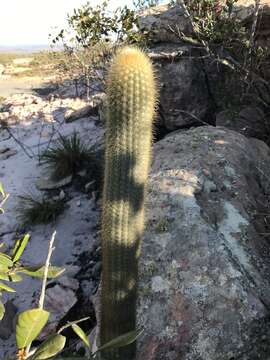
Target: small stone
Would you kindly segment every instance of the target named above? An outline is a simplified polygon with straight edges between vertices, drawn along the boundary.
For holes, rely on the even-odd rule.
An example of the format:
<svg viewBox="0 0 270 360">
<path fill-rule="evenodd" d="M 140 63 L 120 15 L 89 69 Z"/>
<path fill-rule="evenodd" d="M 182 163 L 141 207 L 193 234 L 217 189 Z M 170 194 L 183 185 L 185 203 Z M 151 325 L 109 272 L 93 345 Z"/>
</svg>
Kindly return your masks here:
<svg viewBox="0 0 270 360">
<path fill-rule="evenodd" d="M 45 190 L 51 190 L 56 189 L 69 185 L 72 181 L 72 175 L 58 181 L 55 181 L 49 178 L 43 178 L 39 179 L 36 183 L 37 188 L 42 191 Z"/>
<path fill-rule="evenodd" d="M 87 170 L 86 169 L 82 169 L 82 170 L 78 172 L 78 175 L 81 177 L 85 177 L 87 174 Z"/>
<path fill-rule="evenodd" d="M 73 109 L 67 111 L 65 115 L 65 122 L 68 123 L 72 122 L 79 119 L 98 114 L 98 106 L 86 105 L 86 106 L 80 109 L 74 111 Z"/>
<path fill-rule="evenodd" d="M 72 278 L 68 276 L 60 276 L 58 280 L 57 281 L 62 287 L 71 289 L 75 291 L 77 291 L 79 287 L 79 281 L 74 278 Z"/>
<path fill-rule="evenodd" d="M 17 154 L 18 152 L 17 150 L 13 150 L 11 149 L 6 151 L 0 155 L 0 160 L 6 160 L 11 157 Z"/>
<path fill-rule="evenodd" d="M 95 182 L 95 180 L 94 180 L 90 182 L 89 181 L 86 185 L 85 183 L 85 191 L 88 192 L 89 192 L 90 189 L 92 189 Z"/>
<path fill-rule="evenodd" d="M 59 198 L 60 200 L 64 200 L 65 198 L 65 194 L 64 190 L 61 190 L 59 194 Z"/>
</svg>

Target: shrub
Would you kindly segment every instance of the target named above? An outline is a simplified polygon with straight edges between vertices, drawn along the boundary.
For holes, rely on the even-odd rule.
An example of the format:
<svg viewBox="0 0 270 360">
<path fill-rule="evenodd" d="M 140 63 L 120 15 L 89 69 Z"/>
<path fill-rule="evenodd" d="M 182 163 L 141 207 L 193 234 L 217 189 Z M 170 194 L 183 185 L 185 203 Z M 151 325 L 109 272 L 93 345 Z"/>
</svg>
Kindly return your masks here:
<svg viewBox="0 0 270 360">
<path fill-rule="evenodd" d="M 48 165 L 52 173 L 52 178 L 57 180 L 62 179 L 70 175 L 74 176 L 75 175 L 86 166 L 88 162 L 90 162 L 93 157 L 93 154 L 90 148 L 83 144 L 78 134 L 75 132 L 69 137 L 60 136 L 55 145 L 45 150 L 41 156 L 41 160 Z"/>
<path fill-rule="evenodd" d="M 43 223 L 44 224 L 50 223 L 55 221 L 58 216 L 63 212 L 64 208 L 64 200 L 57 200 L 49 199 L 43 196 L 41 197 L 31 194 L 27 194 L 29 195 L 20 196 L 19 213 L 20 213 L 19 218 L 23 225 L 34 225 Z"/>
</svg>

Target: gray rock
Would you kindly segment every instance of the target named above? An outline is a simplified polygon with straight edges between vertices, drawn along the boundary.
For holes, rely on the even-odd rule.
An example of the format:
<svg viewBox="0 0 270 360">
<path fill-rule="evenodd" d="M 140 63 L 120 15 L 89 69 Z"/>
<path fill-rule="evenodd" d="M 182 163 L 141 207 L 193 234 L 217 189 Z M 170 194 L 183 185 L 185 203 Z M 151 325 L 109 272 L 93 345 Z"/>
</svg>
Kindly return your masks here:
<svg viewBox="0 0 270 360">
<path fill-rule="evenodd" d="M 268 118 L 260 108 L 248 106 L 242 109 L 238 112 L 233 112 L 229 110 L 225 110 L 218 113 L 216 117 L 216 126 L 223 126 L 233 130 L 237 131 L 246 136 L 259 138 L 263 140 L 267 139 L 269 135 L 268 126 Z"/>
<path fill-rule="evenodd" d="M 65 186 L 69 185 L 72 181 L 72 175 L 58 181 L 55 181 L 50 178 L 43 178 L 39 179 L 36 183 L 37 188 L 42 191 L 45 190 L 49 190 L 58 189 Z"/>
<path fill-rule="evenodd" d="M 0 160 L 6 160 L 15 155 L 19 152 L 18 151 L 14 149 L 4 148 L 3 147 L 0 151 Z"/>
<path fill-rule="evenodd" d="M 65 122 L 68 123 L 75 121 L 82 118 L 93 116 L 97 116 L 99 113 L 99 108 L 101 105 L 104 99 L 105 95 L 104 93 L 99 93 L 93 96 L 92 96 L 90 100 L 89 101 L 89 105 L 84 106 L 84 107 L 74 111 L 73 109 L 68 110 L 65 114 Z"/>
<path fill-rule="evenodd" d="M 185 32 L 185 34 L 192 34 L 192 27 L 189 19 L 186 17 L 182 6 L 178 5 L 171 7 L 167 4 L 149 8 L 141 12 L 139 18 L 139 28 L 143 31 L 150 33 L 151 39 L 154 42 L 172 42 L 177 43 L 181 42 L 177 33 L 181 32 Z"/>
<path fill-rule="evenodd" d="M 260 45 L 266 46 L 270 46 L 270 0 L 264 0 L 260 2 L 259 15 L 258 13 L 259 22 L 259 26 L 257 26 L 256 39 Z M 255 5 L 255 0 L 238 0 L 234 5 L 233 12 L 233 16 L 234 16 L 241 20 L 244 25 L 251 29 L 254 17 Z"/>
<path fill-rule="evenodd" d="M 42 339 L 56 331 L 58 325 L 60 321 L 76 303 L 77 299 L 75 291 L 72 289 L 72 285 L 70 282 L 65 282 L 66 285 L 60 284 L 62 285 L 56 285 L 53 287 L 46 290 L 45 302 L 45 306 L 46 310 L 50 312 L 50 316 L 49 321 L 39 337 Z M 69 283 L 70 287 L 65 287 Z"/>
<path fill-rule="evenodd" d="M 168 129 L 173 130 L 191 125 L 195 123 L 200 123 L 206 115 L 209 107 L 209 97 L 202 69 L 200 65 L 195 58 L 191 59 L 186 56 L 182 56 L 189 52 L 188 46 L 181 46 L 170 44 L 163 44 L 155 46 L 150 49 L 150 55 L 157 69 L 157 76 L 159 80 L 159 105 L 160 103 L 158 123 Z"/>
<path fill-rule="evenodd" d="M 92 105 L 88 105 L 80 109 L 74 111 L 72 110 L 66 112 L 65 117 L 65 122 L 68 123 L 72 122 L 76 120 L 90 116 L 97 115 L 98 113 L 98 108 L 97 106 L 93 107 Z"/>
<path fill-rule="evenodd" d="M 67 288 L 71 289 L 75 291 L 77 291 L 79 287 L 79 281 L 74 278 L 72 278 L 68 276 L 60 276 L 58 280 L 57 278 L 57 283 L 60 284 L 63 288 Z"/>
<path fill-rule="evenodd" d="M 247 138 L 233 131 L 209 126 L 183 132 L 173 133 L 154 145 L 154 154 L 147 201 L 147 218 L 140 265 L 139 301 L 138 312 L 138 327 L 144 327 L 144 333 L 139 341 L 137 358 L 141 360 L 182 360 L 269 359 L 270 343 L 263 340 L 270 335 L 270 321 L 268 316 L 270 303 L 270 256 L 269 239 L 260 234 L 268 232 L 262 221 L 255 219 L 254 215 L 263 211 L 262 205 L 270 190 L 269 184 L 270 172 L 270 150 L 263 142 Z M 231 185 L 226 188 L 225 182 Z"/>
<path fill-rule="evenodd" d="M 14 305 L 12 301 L 7 301 L 5 305 L 5 314 L 3 318 L 0 322 L 0 338 L 4 340 L 7 340 L 15 331 L 15 321 L 17 310 L 16 306 Z"/>
</svg>

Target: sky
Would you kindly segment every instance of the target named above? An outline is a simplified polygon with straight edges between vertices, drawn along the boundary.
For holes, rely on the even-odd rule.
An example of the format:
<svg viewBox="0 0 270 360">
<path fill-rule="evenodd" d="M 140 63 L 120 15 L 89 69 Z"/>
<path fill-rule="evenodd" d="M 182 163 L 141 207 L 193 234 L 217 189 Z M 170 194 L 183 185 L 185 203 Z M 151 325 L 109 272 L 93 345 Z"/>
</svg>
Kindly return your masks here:
<svg viewBox="0 0 270 360">
<path fill-rule="evenodd" d="M 56 25 L 60 29 L 66 26 L 67 13 L 72 13 L 74 8 L 77 8 L 86 3 L 88 0 L 0 0 L 0 45 L 8 46 L 23 45 L 34 45 L 49 44 L 48 35 Z M 119 5 L 132 5 L 132 0 L 110 0 L 110 5 L 111 9 L 117 8 Z M 101 4 L 104 0 L 90 0 L 90 4 L 93 5 Z"/>
</svg>

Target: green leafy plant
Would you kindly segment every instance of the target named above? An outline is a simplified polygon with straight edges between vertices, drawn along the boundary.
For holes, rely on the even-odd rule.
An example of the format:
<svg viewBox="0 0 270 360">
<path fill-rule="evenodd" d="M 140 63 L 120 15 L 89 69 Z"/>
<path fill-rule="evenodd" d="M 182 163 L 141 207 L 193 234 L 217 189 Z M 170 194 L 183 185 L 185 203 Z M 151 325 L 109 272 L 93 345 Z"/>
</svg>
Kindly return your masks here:
<svg viewBox="0 0 270 360">
<path fill-rule="evenodd" d="M 56 71 L 60 79 L 66 78 L 71 79 L 75 87 L 76 96 L 86 93 L 88 99 L 92 91 L 96 89 L 98 83 L 99 89 L 104 87 L 104 83 L 105 75 L 110 58 L 114 52 L 114 48 L 124 43 L 132 44 L 136 43 L 144 46 L 148 43 L 149 35 L 147 31 L 143 32 L 139 31 L 139 18 L 136 10 L 127 6 L 120 6 L 113 12 L 109 11 L 109 1 L 105 1 L 96 6 L 91 6 L 89 2 L 80 8 L 74 9 L 73 13 L 67 16 L 67 28 L 59 30 L 56 35 L 51 35 L 53 45 L 60 43 L 63 48 L 61 61 L 59 61 L 59 65 L 55 67 Z"/>
<path fill-rule="evenodd" d="M 18 208 L 19 215 L 18 217 L 22 224 L 27 226 L 32 225 L 40 224 L 42 223 L 46 224 L 55 221 L 58 216 L 63 212 L 64 208 L 64 200 L 59 199 L 55 200 L 46 198 L 45 196 L 41 196 L 32 194 L 28 194 L 26 195 L 22 195 L 18 198 L 20 198 L 20 202 Z"/>
<path fill-rule="evenodd" d="M 141 240 L 144 228 L 144 196 L 150 162 L 153 118 L 157 101 L 155 79 L 151 63 L 145 54 L 136 47 L 125 47 L 118 51 L 112 63 L 107 82 L 107 112 L 106 135 L 105 174 L 104 182 L 102 226 L 102 274 L 101 309 L 101 346 L 123 333 L 133 331 L 136 327 L 136 307 L 138 264 Z M 123 349 L 111 350 L 103 349 L 101 358 L 110 360 L 119 359 L 132 359 L 135 353 L 135 345 Z"/>
<path fill-rule="evenodd" d="M 162 2 L 159 0 L 133 0 L 133 6 L 137 9 L 143 9 L 153 7 L 158 5 Z"/>
<path fill-rule="evenodd" d="M 124 40 L 130 43 L 137 42 L 142 40 L 142 36 L 138 37 L 134 36 L 137 31 L 138 33 L 138 17 L 135 10 L 131 9 L 127 6 L 119 7 L 112 13 L 108 10 L 109 5 L 109 1 L 104 1 L 100 5 L 92 6 L 88 3 L 80 8 L 74 9 L 73 14 L 68 15 L 68 24 L 69 28 L 74 35 L 75 32 L 75 37 L 70 38 L 68 35 L 69 31 L 65 29 L 61 29 L 57 36 L 51 41 L 55 44 L 62 40 L 66 44 L 67 37 L 75 43 L 80 44 L 86 49 L 102 42 L 111 42 L 113 37 L 122 41 Z M 150 1 L 148 0 L 135 5 L 138 7 L 146 6 L 146 3 L 152 7 L 158 1 Z"/>
<path fill-rule="evenodd" d="M 88 162 L 91 162 L 92 156 L 93 158 L 93 153 L 90 148 L 85 145 L 81 140 L 78 134 L 75 131 L 70 137 L 66 137 L 60 136 L 56 143 L 51 147 L 43 152 L 41 156 L 41 160 L 48 165 L 49 169 L 51 170 L 52 178 L 59 180 L 71 175 L 74 176 L 81 170 L 85 167 Z"/>
<path fill-rule="evenodd" d="M 70 322 L 60 328 L 57 332 L 49 336 L 37 347 L 32 347 L 32 343 L 36 340 L 49 320 L 50 313 L 44 309 L 44 304 L 46 288 L 46 283 L 48 278 L 55 278 L 61 275 L 65 269 L 49 265 L 53 249 L 56 232 L 54 232 L 50 240 L 47 258 L 44 265 L 35 265 L 33 266 L 25 265 L 20 261 L 24 251 L 30 240 L 30 235 L 27 234 L 16 242 L 10 256 L 1 250 L 0 255 L 0 299 L 3 292 L 15 292 L 11 283 L 22 281 L 24 275 L 43 279 L 38 308 L 29 309 L 20 313 L 17 318 L 16 327 L 16 341 L 17 347 L 16 360 L 40 360 L 53 359 L 62 352 L 66 344 L 66 336 L 61 334 L 67 328 L 71 327 L 76 335 L 82 340 L 87 347 L 91 350 L 91 345 L 86 334 L 78 324 L 79 323 L 88 319 L 87 317 L 79 320 Z M 136 340 L 142 331 L 134 331 L 120 336 L 107 344 L 103 345 L 103 348 L 113 348 L 126 346 Z M 77 358 L 83 360 L 88 360 L 96 358 L 97 354 L 103 349 L 99 348 L 97 351 L 85 358 Z M 0 300 L 0 322 L 5 314 L 5 309 L 4 305 Z M 5 199 L 7 195 L 5 192 L 2 184 L 0 182 L 0 195 Z M 4 244 L 0 244 L 0 249 L 4 249 Z"/>
<path fill-rule="evenodd" d="M 4 243 L 0 244 L 0 249 L 2 250 L 0 253 L 0 299 L 3 292 L 15 292 L 12 286 L 12 283 L 21 281 L 24 275 L 27 275 L 35 277 L 43 277 L 44 275 L 45 269 L 43 265 L 38 265 L 32 266 L 24 265 L 21 261 L 21 257 L 30 239 L 30 235 L 26 233 L 21 239 L 17 240 L 13 249 L 10 255 L 3 252 L 4 248 Z M 63 271 L 65 270 L 57 267 L 52 267 L 48 265 L 46 273 L 46 277 L 54 278 L 60 275 Z M 0 321 L 3 318 L 5 311 L 4 305 L 0 301 Z M 6 199 L 6 194 L 4 190 L 3 186 L 0 182 L 0 194 Z"/>
<path fill-rule="evenodd" d="M 33 266 L 24 265 L 20 260 L 25 248 L 29 241 L 31 235 L 26 234 L 23 238 L 17 241 L 15 245 L 11 255 L 9 255 L 3 252 L 0 252 L 0 298 L 3 292 L 15 292 L 12 286 L 12 283 L 22 281 L 24 275 L 41 278 L 44 276 L 44 267 L 42 264 Z M 57 267 L 49 267 L 48 272 L 48 278 L 54 278 L 60 275 L 63 271 L 65 270 Z M 4 315 L 4 306 L 2 302 L 0 302 L 0 319 L 2 319 Z M 4 248 L 4 244 L 2 244 L 1 248 Z"/>
</svg>

